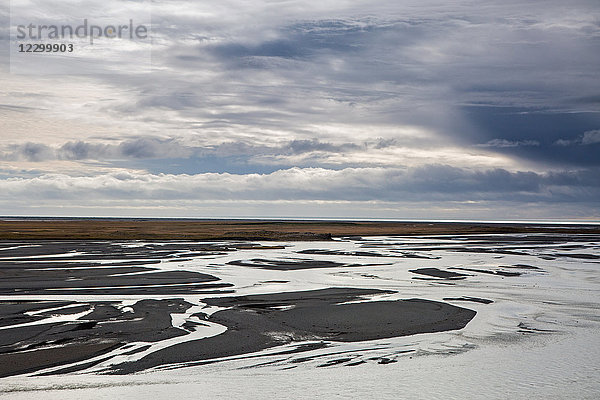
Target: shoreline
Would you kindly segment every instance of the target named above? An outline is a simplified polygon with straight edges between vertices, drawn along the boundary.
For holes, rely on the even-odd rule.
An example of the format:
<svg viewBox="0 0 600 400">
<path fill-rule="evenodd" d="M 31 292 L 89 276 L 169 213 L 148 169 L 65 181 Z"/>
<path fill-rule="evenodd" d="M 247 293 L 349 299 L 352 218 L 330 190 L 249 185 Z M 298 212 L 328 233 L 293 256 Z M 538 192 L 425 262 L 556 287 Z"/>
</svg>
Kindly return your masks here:
<svg viewBox="0 0 600 400">
<path fill-rule="evenodd" d="M 203 241 L 229 240 L 302 241 L 328 241 L 333 237 L 370 236 L 409 236 L 432 235 L 489 234 L 517 234 L 532 233 L 600 234 L 600 225 L 564 224 L 506 223 L 428 222 L 303 221 L 283 220 L 191 220 L 169 219 L 105 219 L 84 218 L 80 219 L 56 219 L 0 220 L 0 240 L 8 241 L 29 240 L 180 240 Z"/>
</svg>

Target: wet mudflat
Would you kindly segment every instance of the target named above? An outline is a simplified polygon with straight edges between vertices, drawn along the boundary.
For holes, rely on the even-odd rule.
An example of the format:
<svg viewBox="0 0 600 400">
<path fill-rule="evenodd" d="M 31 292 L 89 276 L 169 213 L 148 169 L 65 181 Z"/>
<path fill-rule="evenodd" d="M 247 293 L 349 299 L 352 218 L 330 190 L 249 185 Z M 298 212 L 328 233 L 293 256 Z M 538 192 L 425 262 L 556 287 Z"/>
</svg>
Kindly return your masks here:
<svg viewBox="0 0 600 400">
<path fill-rule="evenodd" d="M 13 241 L 0 243 L 0 376 L 8 383 L 11 376 L 28 376 L 47 379 L 68 374 L 124 376 L 139 372 L 218 368 L 294 371 L 318 368 L 392 368 L 416 357 L 434 354 L 458 356 L 492 346 L 497 341 L 516 344 L 554 337 L 572 329 L 595 326 L 599 295 L 598 262 L 594 256 L 599 254 L 600 238 L 594 235 L 556 234 L 492 235 L 353 237 L 320 242 L 285 242 L 219 241 L 215 242 L 71 241 Z"/>
<path fill-rule="evenodd" d="M 177 243 L 154 244 L 128 243 L 119 245 L 109 242 L 48 242 L 29 244 L 5 243 L 0 257 L 0 295 L 39 296 L 39 301 L 2 301 L 0 311 L 0 376 L 33 372 L 51 367 L 79 363 L 65 369 L 57 369 L 54 373 L 79 371 L 91 365 L 82 361 L 127 348 L 130 343 L 158 342 L 189 334 L 202 326 L 202 320 L 226 326 L 224 333 L 211 337 L 177 343 L 148 354 L 135 362 L 116 363 L 109 368 L 113 373 L 129 373 L 167 364 L 197 361 L 246 354 L 277 346 L 306 340 L 352 342 L 461 329 L 476 315 L 475 311 L 440 302 L 418 299 L 364 302 L 365 296 L 397 293 L 389 290 L 342 288 L 287 292 L 237 297 L 203 297 L 235 293 L 235 285 L 210 274 L 171 267 L 161 269 L 161 263 L 193 259 L 211 260 L 217 254 L 240 253 L 244 250 L 262 251 L 286 249 L 281 246 L 273 248 L 250 243 L 209 244 Z M 350 263 L 313 259 L 253 259 L 228 261 L 226 265 L 282 271 L 317 269 L 368 267 L 391 264 Z M 181 298 L 160 299 L 165 295 L 170 297 L 180 295 L 202 297 L 202 304 L 220 309 L 212 314 L 200 312 L 190 315 L 196 319 L 178 327 L 172 325 L 172 313 L 183 313 L 195 305 Z M 135 302 L 130 306 L 110 301 L 81 300 L 105 295 L 149 297 Z M 76 297 L 78 301 L 52 301 L 45 299 L 59 296 Z M 361 257 L 364 253 L 351 251 L 350 256 Z M 118 355 L 131 355 L 120 351 Z"/>
</svg>

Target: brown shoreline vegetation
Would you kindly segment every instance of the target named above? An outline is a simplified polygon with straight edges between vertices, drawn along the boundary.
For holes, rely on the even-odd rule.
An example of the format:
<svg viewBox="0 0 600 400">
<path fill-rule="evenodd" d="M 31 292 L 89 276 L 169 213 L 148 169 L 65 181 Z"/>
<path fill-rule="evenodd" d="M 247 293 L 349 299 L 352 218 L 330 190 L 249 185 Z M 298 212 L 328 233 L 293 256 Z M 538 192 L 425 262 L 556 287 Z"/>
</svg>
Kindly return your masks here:
<svg viewBox="0 0 600 400">
<path fill-rule="evenodd" d="M 0 220 L 0 240 L 277 240 L 286 241 L 329 240 L 333 237 L 347 236 L 440 235 L 524 233 L 600 234 L 600 225 L 580 225 L 492 223 L 444 222 L 372 222 L 350 221 L 304 221 L 282 220 L 193 220 L 171 219 L 97 219 L 93 218 L 71 219 L 15 219 Z"/>
</svg>

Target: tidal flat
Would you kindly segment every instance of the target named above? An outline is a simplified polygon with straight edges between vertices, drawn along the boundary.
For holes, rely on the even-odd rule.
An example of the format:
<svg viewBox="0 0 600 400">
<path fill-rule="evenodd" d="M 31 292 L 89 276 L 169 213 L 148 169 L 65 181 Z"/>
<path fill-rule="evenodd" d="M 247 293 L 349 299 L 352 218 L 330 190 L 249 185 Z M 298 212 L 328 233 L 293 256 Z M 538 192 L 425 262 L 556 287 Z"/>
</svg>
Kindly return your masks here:
<svg viewBox="0 0 600 400">
<path fill-rule="evenodd" d="M 0 396 L 10 398 L 140 397 L 146 395 L 190 398 L 200 392 L 209 398 L 226 395 L 236 398 L 276 397 L 311 398 L 322 396 L 397 398 L 400 390 L 404 398 L 447 397 L 592 398 L 600 392 L 598 362 L 600 355 L 600 236 L 593 227 L 557 228 L 544 232 L 334 236 L 326 240 L 74 240 L 36 239 L 3 240 L 0 248 Z"/>
</svg>

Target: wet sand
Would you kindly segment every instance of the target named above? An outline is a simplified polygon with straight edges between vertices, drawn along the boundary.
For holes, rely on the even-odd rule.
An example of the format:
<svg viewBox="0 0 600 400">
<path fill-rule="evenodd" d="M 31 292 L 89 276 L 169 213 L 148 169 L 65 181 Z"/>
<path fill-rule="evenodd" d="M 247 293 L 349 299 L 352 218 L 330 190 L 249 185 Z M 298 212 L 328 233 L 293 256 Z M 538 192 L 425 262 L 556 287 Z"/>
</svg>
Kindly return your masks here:
<svg viewBox="0 0 600 400">
<path fill-rule="evenodd" d="M 124 313 L 111 302 L 71 303 L 63 303 L 59 305 L 69 305 L 77 307 L 39 314 L 35 320 L 46 318 L 59 313 L 63 315 L 82 310 L 89 311 L 83 320 L 71 320 L 9 328 L 7 326 L 30 322 L 17 317 L 25 312 L 55 307 L 58 304 L 30 302 L 13 303 L 9 302 L 0 302 L 0 319 L 7 323 L 0 331 L 0 377 L 35 371 L 53 366 L 66 364 L 88 359 L 135 341 L 147 341 L 152 342 L 186 334 L 187 333 L 172 326 L 170 313 L 184 311 L 191 305 L 181 300 L 142 300 L 133 305 L 131 312 Z"/>
<path fill-rule="evenodd" d="M 586 253 L 586 247 L 571 243 L 570 235 L 558 234 L 565 227 L 556 227 L 550 234 L 520 237 L 488 236 L 463 236 L 469 244 L 446 243 L 444 236 L 426 236 L 414 243 L 394 242 L 395 237 L 362 239 L 371 231 L 404 230 L 418 225 L 414 235 L 429 230 L 437 235 L 450 229 L 498 232 L 499 226 L 445 224 L 429 226 L 409 224 L 303 224 L 312 240 L 324 233 L 318 230 L 355 232 L 353 250 L 315 247 L 285 252 L 287 244 L 266 245 L 238 239 L 200 243 L 195 241 L 119 242 L 112 240 L 32 240 L 39 232 L 20 230 L 29 240 L 0 240 L 0 329 L 0 377 L 42 371 L 50 367 L 65 366 L 43 374 L 58 374 L 85 370 L 119 355 L 120 359 L 104 368 L 105 373 L 126 374 L 169 365 L 196 365 L 215 362 L 227 357 L 250 358 L 260 351 L 283 345 L 297 346 L 290 351 L 300 353 L 327 347 L 332 343 L 359 342 L 463 329 L 477 314 L 467 307 L 493 304 L 494 300 L 470 295 L 437 297 L 438 301 L 402 295 L 402 291 L 333 286 L 316 290 L 292 290 L 240 296 L 237 291 L 253 286 L 233 284 L 230 280 L 247 269 L 248 277 L 264 270 L 267 278 L 255 285 L 270 284 L 280 288 L 293 284 L 293 274 L 323 270 L 334 277 L 348 274 L 382 281 L 378 275 L 365 272 L 404 264 L 408 280 L 417 279 L 428 285 L 453 285 L 485 279 L 512 280 L 528 274 L 543 274 L 545 269 L 529 264 L 486 264 L 434 267 L 426 265 L 440 259 L 434 253 L 436 249 L 454 253 L 488 253 L 496 257 L 524 255 L 542 260 L 573 259 L 594 263 L 598 256 Z M 195 333 L 204 326 L 221 326 L 225 331 L 196 340 Z M 326 362 L 323 366 L 360 364 L 365 361 L 343 357 Z M 597 241 L 596 227 L 576 228 L 573 232 L 586 231 L 579 237 Z M 189 260 L 200 260 L 204 268 L 201 273 L 185 264 Z M 278 223 L 271 225 L 283 229 L 297 229 L 299 223 Z M 82 239 L 84 231 L 67 231 L 64 236 Z M 237 229 L 244 224 L 225 223 L 220 229 Z M 146 226 L 138 225 L 142 236 L 156 220 Z M 393 300 L 369 299 L 381 295 L 393 296 Z M 556 244 L 561 250 L 544 249 L 547 244 Z M 136 297 L 130 305 L 126 305 L 121 298 Z M 74 229 L 81 221 L 66 221 Z M 186 321 L 178 325 L 174 321 L 178 315 Z M 536 332 L 531 329 L 521 327 L 519 332 Z M 28 300 L 10 300 L 14 296 L 22 296 Z M 197 224 L 198 235 L 207 233 Z M 533 225 L 514 229 L 537 229 Z M 40 236 L 53 236 L 51 229 Z M 46 222 L 34 221 L 38 228 Z M 378 363 L 392 362 L 384 357 Z M 134 224 L 140 221 L 116 221 Z M 209 313 L 203 306 L 213 307 Z M 151 347 L 164 342 L 169 345 Z M 92 221 L 101 225 L 107 221 Z"/>
<path fill-rule="evenodd" d="M 461 329 L 474 317 L 475 311 L 439 302 L 417 299 L 342 304 L 366 296 L 389 293 L 378 290 L 347 288 L 332 288 L 322 290 L 235 297 L 208 298 L 203 301 L 209 305 L 227 308 L 210 316 L 200 313 L 195 314 L 202 319 L 223 325 L 229 328 L 222 334 L 200 340 L 181 343 L 153 353 L 134 363 L 116 364 L 111 373 L 131 373 L 166 364 L 191 362 L 247 354 L 275 346 L 308 340 L 348 342 L 370 340 L 441 331 Z M 153 342 L 187 334 L 184 330 L 172 327 L 171 314 L 184 311 L 193 305 L 179 299 L 166 300 L 142 300 L 133 305 L 130 312 L 125 313 L 112 302 L 0 302 L 0 320 L 5 327 L 16 326 L 0 331 L 0 377 L 35 371 L 58 365 L 65 365 L 97 356 L 132 342 Z M 88 311 L 81 319 L 34 325 L 25 325 L 59 313 L 63 315 L 75 314 Z M 72 372 L 87 368 L 87 363 L 54 373 Z M 27 312 L 45 311 L 33 316 L 26 316 Z M 51 309 L 68 306 L 56 312 Z M 125 287 L 121 293 L 131 293 Z"/>
<path fill-rule="evenodd" d="M 409 271 L 414 273 L 428 276 L 438 278 L 451 280 L 458 279 L 464 279 L 469 275 L 448 271 L 442 270 L 435 268 L 419 268 L 421 269 L 409 270 Z"/>
<path fill-rule="evenodd" d="M 321 268 L 360 267 L 378 265 L 390 265 L 388 264 L 363 264 L 351 263 L 351 264 L 325 260 L 298 259 L 280 260 L 256 259 L 252 259 L 250 260 L 235 260 L 228 263 L 230 265 L 235 265 L 253 268 L 257 268 L 273 270 L 281 270 L 288 271 L 308 269 Z"/>
<path fill-rule="evenodd" d="M 29 243 L 3 242 L 0 246 L 0 295 L 19 295 L 38 296 L 40 300 L 57 295 L 95 296 L 100 295 L 176 296 L 203 295 L 205 304 L 225 309 L 210 315 L 199 312 L 194 316 L 227 327 L 226 332 L 213 337 L 180 343 L 152 353 L 133 363 L 120 363 L 111 368 L 113 373 L 130 373 L 166 364 L 199 361 L 245 354 L 284 344 L 308 340 L 345 342 L 370 340 L 462 328 L 474 317 L 475 311 L 439 302 L 416 299 L 343 304 L 366 296 L 393 292 L 351 288 L 340 288 L 239 297 L 210 297 L 216 295 L 234 294 L 233 285 L 215 276 L 198 272 L 157 269 L 155 261 L 184 259 L 194 253 L 196 257 L 210 256 L 215 252 L 243 253 L 244 249 L 273 249 L 252 243 L 202 244 L 186 242 L 167 242 L 163 245 L 147 244 L 125 247 L 109 242 L 85 241 L 38 241 Z M 181 299 L 161 300 L 139 300 L 125 312 L 119 302 L 103 301 L 2 301 L 0 307 L 0 377 L 29 372 L 90 359 L 136 342 L 154 342 L 188 334 L 194 330 L 194 324 L 178 327 L 172 325 L 171 314 L 184 312 L 193 305 Z M 307 269 L 339 268 L 390 264 L 364 264 L 304 259 L 273 260 L 267 259 L 243 259 L 228 263 L 237 266 L 288 271 Z M 54 372 L 59 373 L 81 370 L 93 364 L 85 363 Z"/>
<path fill-rule="evenodd" d="M 230 308 L 218 312 L 209 317 L 204 316 L 207 320 L 227 326 L 228 330 L 220 335 L 197 341 L 185 342 L 151 354 L 134 363 L 117 366 L 117 373 L 127 373 L 141 371 L 158 365 L 213 359 L 256 352 L 270 347 L 309 340 L 320 341 L 354 342 L 460 329 L 464 327 L 476 315 L 475 311 L 439 302 L 417 299 L 340 304 L 366 296 L 386 293 L 376 290 L 345 288 L 332 288 L 320 290 L 234 297 L 208 298 L 203 301 L 210 305 Z"/>
</svg>

